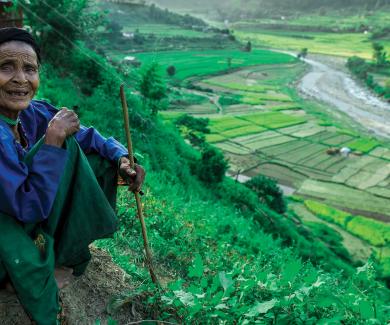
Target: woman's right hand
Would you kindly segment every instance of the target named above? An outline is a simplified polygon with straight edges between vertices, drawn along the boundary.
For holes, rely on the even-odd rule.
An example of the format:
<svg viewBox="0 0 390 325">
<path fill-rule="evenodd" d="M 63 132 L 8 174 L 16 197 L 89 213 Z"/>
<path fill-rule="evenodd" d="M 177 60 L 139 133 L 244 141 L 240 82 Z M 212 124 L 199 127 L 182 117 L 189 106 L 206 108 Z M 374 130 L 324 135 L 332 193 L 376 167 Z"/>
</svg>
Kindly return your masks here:
<svg viewBox="0 0 390 325">
<path fill-rule="evenodd" d="M 80 130 L 80 122 L 77 114 L 73 111 L 63 107 L 52 119 L 49 123 L 46 131 L 45 140 L 45 144 L 61 147 L 67 137 L 74 134 Z"/>
</svg>

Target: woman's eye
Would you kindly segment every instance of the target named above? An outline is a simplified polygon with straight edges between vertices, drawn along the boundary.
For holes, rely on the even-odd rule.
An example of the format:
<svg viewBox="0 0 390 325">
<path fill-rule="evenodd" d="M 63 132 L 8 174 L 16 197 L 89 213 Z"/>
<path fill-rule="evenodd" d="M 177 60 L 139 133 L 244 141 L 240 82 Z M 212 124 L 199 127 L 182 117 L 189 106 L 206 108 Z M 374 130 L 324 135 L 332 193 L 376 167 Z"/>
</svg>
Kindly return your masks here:
<svg viewBox="0 0 390 325">
<path fill-rule="evenodd" d="M 4 65 L 0 65 L 1 72 L 2 71 L 11 71 L 13 69 L 12 65 L 8 64 L 2 64 Z"/>
<path fill-rule="evenodd" d="M 26 72 L 33 73 L 37 71 L 37 68 L 33 66 L 26 66 L 25 69 Z"/>
</svg>

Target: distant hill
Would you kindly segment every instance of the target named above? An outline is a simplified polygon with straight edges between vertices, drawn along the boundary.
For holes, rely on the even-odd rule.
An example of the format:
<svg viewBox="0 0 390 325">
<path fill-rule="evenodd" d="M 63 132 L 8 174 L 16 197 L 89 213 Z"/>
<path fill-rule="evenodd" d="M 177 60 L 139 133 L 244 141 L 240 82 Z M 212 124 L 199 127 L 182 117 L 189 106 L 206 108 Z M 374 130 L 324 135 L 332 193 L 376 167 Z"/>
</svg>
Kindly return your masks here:
<svg viewBox="0 0 390 325">
<path fill-rule="evenodd" d="M 333 9 L 348 9 L 357 13 L 362 11 L 377 10 L 390 5 L 390 0 L 345 0 L 341 1 L 337 0 L 247 0 L 228 0 L 224 1 L 214 0 L 199 0 L 193 1 L 171 0 L 151 0 L 155 3 L 163 7 L 181 11 L 194 9 L 198 12 L 211 12 L 221 20 L 229 19 L 230 20 L 236 20 L 248 18 L 267 18 L 273 15 L 284 15 L 288 16 L 293 15 L 298 12 L 309 12 Z"/>
</svg>

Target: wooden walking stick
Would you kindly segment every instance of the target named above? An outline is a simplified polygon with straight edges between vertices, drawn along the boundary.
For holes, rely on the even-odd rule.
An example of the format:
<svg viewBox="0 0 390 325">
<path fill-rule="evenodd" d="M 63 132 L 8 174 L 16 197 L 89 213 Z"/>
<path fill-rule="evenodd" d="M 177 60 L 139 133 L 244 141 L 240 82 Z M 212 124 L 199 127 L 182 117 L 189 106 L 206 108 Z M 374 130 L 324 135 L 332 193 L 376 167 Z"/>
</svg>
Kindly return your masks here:
<svg viewBox="0 0 390 325">
<path fill-rule="evenodd" d="M 151 252 L 149 246 L 146 228 L 145 222 L 143 216 L 141 200 L 138 192 L 134 192 L 137 208 L 138 217 L 141 223 L 142 233 L 146 258 L 146 263 L 148 267 L 151 278 L 154 284 L 158 284 L 158 280 L 155 274 L 153 267 L 152 257 Z M 134 169 L 135 164 L 134 163 L 133 150 L 130 129 L 129 123 L 128 108 L 126 99 L 124 91 L 124 86 L 123 83 L 120 87 L 120 94 L 122 105 L 124 120 L 125 129 L 127 142 L 129 159 L 131 168 Z"/>
</svg>

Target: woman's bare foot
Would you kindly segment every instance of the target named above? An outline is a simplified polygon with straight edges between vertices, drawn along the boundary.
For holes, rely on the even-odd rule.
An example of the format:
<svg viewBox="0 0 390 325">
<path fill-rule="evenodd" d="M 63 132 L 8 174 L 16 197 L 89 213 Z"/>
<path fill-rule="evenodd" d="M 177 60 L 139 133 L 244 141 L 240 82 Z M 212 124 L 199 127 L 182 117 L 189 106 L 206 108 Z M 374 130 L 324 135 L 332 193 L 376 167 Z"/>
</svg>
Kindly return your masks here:
<svg viewBox="0 0 390 325">
<path fill-rule="evenodd" d="M 54 272 L 54 273 L 58 288 L 61 289 L 65 288 L 66 286 L 70 284 L 70 283 L 74 277 L 72 273 L 73 273 L 73 269 L 72 268 L 62 267 L 57 267 Z"/>
<path fill-rule="evenodd" d="M 8 291 L 10 293 L 14 293 L 16 292 L 11 282 L 7 281 L 5 284 L 5 288 L 7 292 Z"/>
</svg>

